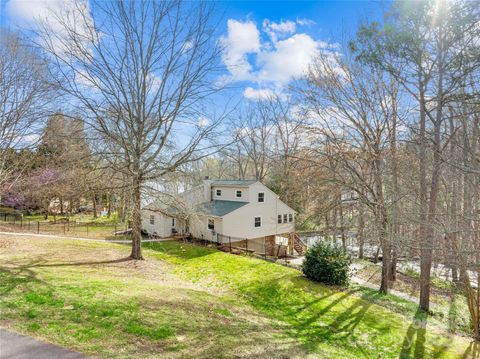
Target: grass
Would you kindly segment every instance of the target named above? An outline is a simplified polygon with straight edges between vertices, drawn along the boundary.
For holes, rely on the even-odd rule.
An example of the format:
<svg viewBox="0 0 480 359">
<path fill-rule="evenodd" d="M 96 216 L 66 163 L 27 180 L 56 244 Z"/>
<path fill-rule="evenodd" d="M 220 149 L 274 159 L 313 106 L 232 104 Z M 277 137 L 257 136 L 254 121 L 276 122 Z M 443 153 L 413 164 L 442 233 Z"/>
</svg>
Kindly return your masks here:
<svg viewBox="0 0 480 359">
<path fill-rule="evenodd" d="M 466 335 L 470 334 L 469 317 L 469 313 L 465 296 L 450 282 L 433 276 L 432 281 L 431 297 L 432 305 L 431 310 L 432 314 L 429 319 L 432 324 L 440 327 L 452 333 L 456 332 Z M 416 312 L 417 306 L 416 304 L 393 295 L 377 298 L 373 295 L 369 295 L 368 292 L 376 293 L 376 291 L 368 289 L 364 287 L 357 288 L 364 293 L 375 302 L 396 312 L 404 314 L 412 317 Z M 408 294 L 418 299 L 419 294 L 419 276 L 418 272 L 411 270 L 407 270 L 402 273 L 397 273 L 397 280 L 393 284 L 393 288 L 398 291 Z M 364 268 L 355 274 L 368 282 L 378 285 L 380 284 L 381 276 L 381 267 L 370 262 L 363 261 Z"/>
<path fill-rule="evenodd" d="M 420 313 L 401 314 L 374 303 L 373 298 L 382 303 L 378 293 L 357 288 L 346 290 L 324 286 L 307 280 L 296 270 L 254 258 L 230 255 L 216 250 L 172 241 L 144 244 L 146 261 L 138 262 L 122 260 L 129 251 L 128 247 L 114 244 L 57 240 L 20 239 L 0 237 L 1 289 L 2 300 L 0 304 L 2 326 L 101 357 L 175 357 L 188 358 L 257 357 L 282 358 L 316 356 L 324 358 L 421 358 L 425 357 L 456 358 L 478 355 L 478 348 L 469 339 L 449 334 L 433 325 Z"/>
</svg>

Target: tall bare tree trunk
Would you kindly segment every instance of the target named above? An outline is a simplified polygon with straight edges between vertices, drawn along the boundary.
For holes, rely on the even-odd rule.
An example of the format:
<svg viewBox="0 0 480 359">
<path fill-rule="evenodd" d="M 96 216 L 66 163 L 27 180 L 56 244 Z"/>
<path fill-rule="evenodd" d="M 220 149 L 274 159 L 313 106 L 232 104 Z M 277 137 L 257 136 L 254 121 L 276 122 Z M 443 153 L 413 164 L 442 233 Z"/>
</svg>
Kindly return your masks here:
<svg viewBox="0 0 480 359">
<path fill-rule="evenodd" d="M 141 184 L 142 182 L 140 178 L 135 178 L 133 182 L 133 186 L 132 190 L 133 194 L 132 199 L 133 199 L 132 208 L 132 245 L 131 258 L 138 260 L 143 260 L 141 245 L 141 188 Z"/>
<path fill-rule="evenodd" d="M 359 260 L 364 258 L 364 253 L 365 231 L 365 227 L 364 210 L 363 206 L 360 202 L 358 205 L 359 206 L 358 211 L 358 230 L 357 237 L 359 248 L 359 252 L 358 256 Z"/>
<path fill-rule="evenodd" d="M 97 198 L 95 192 L 92 197 L 93 207 L 93 217 L 96 218 L 98 217 L 97 212 Z"/>
<path fill-rule="evenodd" d="M 431 253 L 428 248 L 427 231 L 428 233 L 427 222 L 427 215 L 426 211 L 427 207 L 427 185 L 426 164 L 427 160 L 426 149 L 427 144 L 426 133 L 426 124 L 425 91 L 422 79 L 419 79 L 420 128 L 419 139 L 419 181 L 420 185 L 419 202 L 419 218 L 420 224 L 419 228 L 420 246 L 420 292 L 419 305 L 421 309 L 427 311 L 429 308 L 430 282 L 431 258 Z"/>
</svg>

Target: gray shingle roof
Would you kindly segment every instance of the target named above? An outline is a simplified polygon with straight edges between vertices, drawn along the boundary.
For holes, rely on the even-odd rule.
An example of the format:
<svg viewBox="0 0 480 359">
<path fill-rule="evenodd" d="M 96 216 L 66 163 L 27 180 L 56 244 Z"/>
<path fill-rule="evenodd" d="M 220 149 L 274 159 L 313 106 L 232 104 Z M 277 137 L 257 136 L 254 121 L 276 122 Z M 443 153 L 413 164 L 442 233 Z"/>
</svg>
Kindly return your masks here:
<svg viewBox="0 0 480 359">
<path fill-rule="evenodd" d="M 213 180 L 212 183 L 212 185 L 216 185 L 239 186 L 248 186 L 258 181 L 254 180 Z"/>
<path fill-rule="evenodd" d="M 196 206 L 196 210 L 206 215 L 216 216 L 220 217 L 225 215 L 247 204 L 247 202 L 234 201 L 230 201 L 214 200 L 215 201 L 203 202 Z"/>
</svg>

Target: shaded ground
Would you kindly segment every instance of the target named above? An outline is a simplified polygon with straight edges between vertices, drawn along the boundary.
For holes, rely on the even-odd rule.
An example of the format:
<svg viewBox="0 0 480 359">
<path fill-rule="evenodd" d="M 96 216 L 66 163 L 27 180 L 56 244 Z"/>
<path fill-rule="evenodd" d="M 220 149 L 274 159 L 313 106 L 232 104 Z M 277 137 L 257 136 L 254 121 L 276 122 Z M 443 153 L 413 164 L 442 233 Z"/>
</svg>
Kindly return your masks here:
<svg viewBox="0 0 480 359">
<path fill-rule="evenodd" d="M 148 258 L 144 261 L 132 261 L 127 258 L 129 247 L 99 242 L 0 236 L 0 282 L 5 285 L 0 286 L 1 302 L 1 326 L 95 356 L 107 358 L 156 358 L 160 356 L 170 358 L 255 357 L 262 356 L 275 358 L 286 357 L 304 357 L 306 352 L 301 345 L 272 327 L 272 321 L 245 304 L 235 302 L 234 298 L 221 288 L 209 287 L 181 278 L 174 272 L 174 267 L 166 262 Z"/>
<path fill-rule="evenodd" d="M 7 359 L 11 358 L 20 359 L 29 359 L 33 358 L 38 359 L 88 359 L 85 355 L 54 345 L 36 340 L 35 339 L 0 329 L 0 359 Z"/>
<path fill-rule="evenodd" d="M 360 358 L 436 357 L 443 358 L 474 357 L 479 349 L 468 339 L 449 334 L 434 327 L 420 315 L 403 316 L 374 304 L 375 293 L 356 289 L 344 290 L 326 287 L 306 280 L 298 271 L 261 260 L 228 254 L 209 248 L 199 247 L 172 241 L 145 244 L 145 261 L 132 261 L 127 259 L 129 248 L 120 244 L 25 237 L 0 236 L 1 326 L 8 328 L 98 357 L 187 358 L 297 358 L 320 356 L 324 358 Z"/>
</svg>

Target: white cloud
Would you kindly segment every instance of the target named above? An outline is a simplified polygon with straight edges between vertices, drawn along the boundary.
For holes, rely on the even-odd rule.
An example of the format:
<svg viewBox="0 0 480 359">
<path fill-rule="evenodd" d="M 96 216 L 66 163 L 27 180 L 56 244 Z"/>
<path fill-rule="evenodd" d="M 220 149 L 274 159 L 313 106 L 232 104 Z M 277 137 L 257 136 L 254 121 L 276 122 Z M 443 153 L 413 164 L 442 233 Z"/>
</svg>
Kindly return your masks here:
<svg viewBox="0 0 480 359">
<path fill-rule="evenodd" d="M 251 79 L 251 72 L 252 68 L 247 58 L 247 54 L 252 53 L 257 53 L 260 49 L 260 34 L 254 22 L 249 21 L 243 22 L 231 19 L 227 21 L 228 33 L 226 37 L 221 37 L 220 41 L 224 48 L 222 59 L 233 78 L 233 80 L 241 81 Z"/>
<path fill-rule="evenodd" d="M 285 21 L 278 23 L 272 22 L 268 19 L 264 19 L 262 26 L 264 32 L 268 34 L 273 42 L 276 42 L 280 38 L 286 35 L 290 34 L 295 33 L 296 29 L 296 23 L 292 21 Z"/>
<path fill-rule="evenodd" d="M 9 0 L 5 7 L 6 14 L 11 19 L 14 24 L 30 29 L 37 30 L 41 30 L 44 25 L 54 37 L 51 46 L 57 50 L 64 48 L 64 43 L 65 31 L 62 22 L 66 23 L 73 27 L 77 33 L 85 37 L 89 34 L 88 27 L 93 25 L 93 19 L 90 14 L 88 0 L 36 0 L 32 1 L 18 0 Z"/>
<path fill-rule="evenodd" d="M 287 39 L 277 42 L 273 50 L 260 53 L 257 60 L 261 69 L 258 76 L 259 80 L 264 81 L 271 81 L 286 84 L 293 78 L 303 77 L 306 71 L 314 58 L 318 53 L 321 44 L 313 39 L 308 34 L 295 34 Z"/>
<path fill-rule="evenodd" d="M 296 32 L 298 26 L 311 25 L 313 21 L 306 19 L 299 19 L 295 21 L 287 21 L 275 22 L 265 19 L 262 24 L 261 33 L 253 21 L 244 22 L 231 19 L 227 21 L 228 33 L 220 39 L 223 49 L 222 59 L 229 73 L 216 81 L 220 84 L 236 81 L 247 81 L 257 85 L 245 88 L 244 97 L 251 99 L 261 99 L 273 95 L 280 95 L 283 89 L 292 79 L 304 77 L 309 66 L 317 55 L 324 49 L 330 50 L 333 46 L 327 42 L 315 40 L 307 34 Z M 265 38 L 262 34 L 268 35 L 268 39 Z"/>
<path fill-rule="evenodd" d="M 296 23 L 301 26 L 309 26 L 317 24 L 315 22 L 315 21 L 305 18 L 301 18 L 303 19 L 297 19 Z"/>
<path fill-rule="evenodd" d="M 244 97 L 248 99 L 257 101 L 258 100 L 267 100 L 272 98 L 275 96 L 275 92 L 273 90 L 264 88 L 262 89 L 255 89 L 251 87 L 247 87 L 244 91 L 243 93 Z"/>
<path fill-rule="evenodd" d="M 202 128 L 207 127 L 210 123 L 209 119 L 203 116 L 201 116 L 198 120 L 198 126 Z"/>
</svg>

